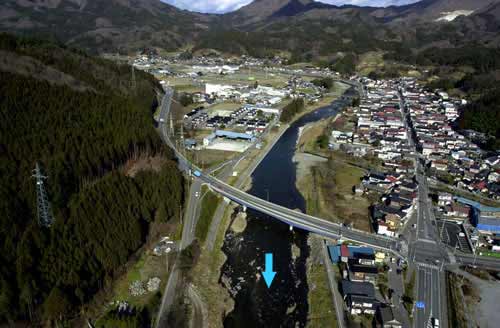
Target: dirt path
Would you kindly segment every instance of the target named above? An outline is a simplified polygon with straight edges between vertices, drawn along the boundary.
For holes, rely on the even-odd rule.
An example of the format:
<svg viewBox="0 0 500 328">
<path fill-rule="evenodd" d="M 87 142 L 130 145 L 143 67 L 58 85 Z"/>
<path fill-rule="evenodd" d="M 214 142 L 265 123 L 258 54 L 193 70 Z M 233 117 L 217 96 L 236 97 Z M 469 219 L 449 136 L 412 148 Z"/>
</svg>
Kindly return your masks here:
<svg viewBox="0 0 500 328">
<path fill-rule="evenodd" d="M 194 286 L 190 284 L 187 289 L 187 294 L 191 302 L 193 309 L 193 313 L 192 317 L 190 321 L 190 328 L 204 328 L 208 327 L 207 321 L 208 319 L 208 313 L 205 304 L 201 299 L 199 295 Z"/>
</svg>

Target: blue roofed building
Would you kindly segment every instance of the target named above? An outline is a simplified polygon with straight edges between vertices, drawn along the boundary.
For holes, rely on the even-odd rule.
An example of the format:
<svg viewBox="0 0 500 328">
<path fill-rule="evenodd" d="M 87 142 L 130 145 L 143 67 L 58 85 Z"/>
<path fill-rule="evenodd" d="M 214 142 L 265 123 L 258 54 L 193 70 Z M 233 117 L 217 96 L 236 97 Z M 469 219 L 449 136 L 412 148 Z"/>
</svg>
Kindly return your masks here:
<svg viewBox="0 0 500 328">
<path fill-rule="evenodd" d="M 329 245 L 328 248 L 329 255 L 332 262 L 333 263 L 335 264 L 339 262 L 340 256 L 340 246 L 338 245 Z"/>
<path fill-rule="evenodd" d="M 250 142 L 254 142 L 255 140 L 255 136 L 245 133 L 241 133 L 230 131 L 220 130 L 216 130 L 215 132 L 204 138 L 204 145 L 206 146 L 210 144 L 214 139 L 219 138 L 223 138 L 233 140 L 241 140 Z"/>
<path fill-rule="evenodd" d="M 495 207 L 487 206 L 483 205 L 478 202 L 466 198 L 460 197 L 454 197 L 457 202 L 471 206 L 473 209 L 472 218 L 472 222 L 476 227 L 479 232 L 484 233 L 500 233 L 500 207 Z"/>
</svg>

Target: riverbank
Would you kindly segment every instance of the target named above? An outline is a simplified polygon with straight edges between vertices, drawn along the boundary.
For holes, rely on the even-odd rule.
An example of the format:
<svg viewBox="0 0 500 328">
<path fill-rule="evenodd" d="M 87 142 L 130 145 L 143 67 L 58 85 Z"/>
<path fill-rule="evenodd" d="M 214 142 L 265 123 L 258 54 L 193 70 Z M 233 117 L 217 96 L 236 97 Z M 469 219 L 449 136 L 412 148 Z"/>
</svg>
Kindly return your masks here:
<svg viewBox="0 0 500 328">
<path fill-rule="evenodd" d="M 193 285 L 199 293 L 201 299 L 208 309 L 203 327 L 214 328 L 218 328 L 223 327 L 223 323 L 221 319 L 228 313 L 232 311 L 234 307 L 234 301 L 231 297 L 227 289 L 220 282 L 221 270 L 223 265 L 226 261 L 227 257 L 221 250 L 223 244 L 226 231 L 229 227 L 231 222 L 231 216 L 236 206 L 230 205 L 226 207 L 217 236 L 213 250 L 209 250 L 205 247 L 203 247 L 199 260 L 192 272 Z"/>
<path fill-rule="evenodd" d="M 234 213 L 237 206 L 234 204 L 229 205 L 221 204 L 225 208 L 218 228 L 215 232 L 216 236 L 212 247 L 203 246 L 199 260 L 192 272 L 193 279 L 192 283 L 200 295 L 201 300 L 210 307 L 206 318 L 206 327 L 213 328 L 218 328 L 223 327 L 223 318 L 234 309 L 234 301 L 229 292 L 230 285 L 221 280 L 222 268 L 227 259 L 222 249 L 226 234 L 229 230 L 238 234 L 244 232 L 247 226 L 247 222 L 246 213 Z M 234 172 L 238 172 L 236 176 L 232 175 L 228 178 L 228 183 L 236 186 L 244 190 L 249 190 L 252 186 L 252 182 L 251 175 L 258 165 L 288 128 L 290 124 L 282 125 L 268 133 L 262 142 L 263 148 L 260 150 L 252 149 L 247 156 L 238 163 L 234 168 Z M 292 123 L 307 113 L 305 112 L 293 118 Z"/>
<path fill-rule="evenodd" d="M 364 196 L 353 193 L 353 187 L 359 184 L 367 171 L 362 167 L 355 166 L 348 161 L 345 156 L 340 156 L 335 152 L 320 147 L 317 139 L 321 136 L 330 134 L 329 126 L 339 117 L 338 113 L 334 118 L 327 119 L 309 124 L 304 127 L 298 140 L 294 160 L 296 164 L 296 185 L 305 200 L 307 213 L 334 222 L 340 222 L 353 225 L 355 228 L 371 232 L 371 226 L 369 212 L 370 200 Z"/>
<path fill-rule="evenodd" d="M 353 193 L 353 186 L 358 185 L 366 172 L 363 168 L 357 167 L 349 163 L 343 157 L 337 159 L 321 140 L 329 137 L 332 126 L 342 114 L 338 113 L 333 117 L 329 117 L 306 125 L 300 129 L 293 160 L 296 165 L 296 187 L 305 200 L 306 213 L 328 220 L 350 224 L 359 229 L 370 231 L 371 227 L 368 208 L 370 204 L 369 200 Z M 310 255 L 306 260 L 307 272 L 307 282 L 309 287 L 308 298 L 309 308 L 308 312 L 307 327 L 337 327 L 337 318 L 325 265 L 332 265 L 322 259 L 321 238 L 309 234 L 308 242 L 310 249 Z"/>
<path fill-rule="evenodd" d="M 291 231 L 287 225 L 255 211 L 248 211 L 247 227 L 242 233 L 227 232 L 223 250 L 229 257 L 223 268 L 223 280 L 230 283 L 231 294 L 234 290 L 235 308 L 225 319 L 225 327 L 285 326 L 295 326 L 304 327 L 308 320 L 308 289 L 306 260 L 309 256 L 310 248 L 307 244 L 307 233 L 301 230 Z M 293 161 L 299 129 L 308 123 L 335 116 L 336 112 L 349 103 L 347 99 L 331 99 L 323 106 L 316 104 L 315 108 L 308 108 L 307 112 L 300 113 L 288 127 L 282 126 L 283 134 L 252 175 L 252 186 L 248 193 L 288 208 L 305 211 L 304 200 L 296 187 L 296 166 Z M 264 257 L 267 252 L 275 253 L 274 264 L 278 273 L 272 287 L 268 288 L 259 279 Z"/>
<path fill-rule="evenodd" d="M 325 265 L 332 265 L 329 263 L 325 263 L 322 254 L 322 240 L 319 236 L 310 234 L 308 238 L 308 244 L 310 248 L 310 255 L 307 261 L 307 281 L 309 288 L 308 298 L 309 310 L 307 322 L 307 328 L 338 327 L 337 318 L 333 302 Z"/>
<path fill-rule="evenodd" d="M 245 274 L 235 274 L 232 269 L 222 275 L 223 268 L 228 258 L 222 249 L 225 243 L 234 238 L 234 245 L 224 247 L 247 248 L 251 240 L 247 238 L 248 231 L 256 228 L 256 219 L 253 213 L 247 218 L 242 214 L 234 215 L 235 205 L 228 205 L 225 210 L 220 225 L 215 232 L 217 237 L 211 248 L 204 246 L 199 260 L 192 272 L 193 283 L 201 298 L 209 308 L 207 320 L 207 327 L 223 327 L 224 323 L 220 318 L 226 318 L 227 314 L 232 312 L 235 306 L 235 300 L 230 296 L 242 289 L 254 290 L 254 284 L 258 285 L 259 294 L 261 286 L 256 279 L 254 270 L 260 271 L 254 255 L 245 255 L 244 251 L 237 254 L 236 259 L 240 258 L 253 268 L 251 275 L 247 269 Z M 306 115 L 320 108 L 330 104 L 337 97 L 332 95 L 313 105 L 308 105 L 305 110 L 294 117 L 291 123 L 281 125 L 271 130 L 262 141 L 262 149 L 253 149 L 231 170 L 237 174 L 231 174 L 227 182 L 244 190 L 253 189 L 252 174 L 278 141 L 287 131 L 290 126 Z M 296 268 L 304 266 L 305 260 L 308 256 L 308 249 L 298 240 L 294 242 L 280 242 L 289 249 L 294 267 L 293 271 L 299 276 L 305 276 Z M 296 304 L 290 303 L 286 311 L 288 317 L 301 316 L 305 313 L 302 303 L 297 300 Z M 300 293 L 307 293 L 307 287 L 303 286 L 306 282 L 291 282 Z M 256 242 L 257 247 L 250 246 L 250 251 L 254 252 L 263 246 L 261 242 Z M 257 226 L 263 224 L 280 225 L 276 222 L 267 220 L 264 222 L 260 221 Z M 252 301 L 258 302 L 259 296 L 252 296 Z M 299 297 L 294 293 L 289 298 Z M 277 297 L 288 294 L 282 292 Z M 345 85 L 338 90 L 345 90 Z M 283 284 L 276 280 L 276 285 Z M 239 241 L 245 240 L 244 244 Z M 251 312 L 250 308 L 246 310 Z M 238 314 L 238 318 L 242 317 Z"/>
</svg>

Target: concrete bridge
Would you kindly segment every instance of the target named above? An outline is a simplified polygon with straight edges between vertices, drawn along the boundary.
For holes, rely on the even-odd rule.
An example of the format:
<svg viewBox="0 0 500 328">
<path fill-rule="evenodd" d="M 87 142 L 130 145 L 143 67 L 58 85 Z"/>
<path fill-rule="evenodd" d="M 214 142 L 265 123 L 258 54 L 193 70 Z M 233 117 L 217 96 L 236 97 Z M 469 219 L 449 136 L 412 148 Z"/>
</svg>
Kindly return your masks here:
<svg viewBox="0 0 500 328">
<path fill-rule="evenodd" d="M 180 167 L 186 170 L 197 171 L 201 174 L 196 178 L 202 180 L 210 189 L 239 204 L 258 211 L 277 219 L 291 226 L 327 237 L 352 241 L 370 246 L 374 248 L 394 253 L 397 257 L 405 257 L 401 253 L 402 244 L 398 239 L 369 233 L 347 227 L 341 224 L 335 223 L 287 208 L 267 201 L 247 193 L 227 184 L 208 174 L 205 174 L 193 164 L 180 152 L 179 152 L 170 138 L 168 127 L 169 123 L 168 118 L 170 110 L 170 105 L 173 92 L 171 89 L 167 89 L 163 100 L 160 115 L 160 131 L 165 142 L 174 150 L 179 161 Z"/>
</svg>

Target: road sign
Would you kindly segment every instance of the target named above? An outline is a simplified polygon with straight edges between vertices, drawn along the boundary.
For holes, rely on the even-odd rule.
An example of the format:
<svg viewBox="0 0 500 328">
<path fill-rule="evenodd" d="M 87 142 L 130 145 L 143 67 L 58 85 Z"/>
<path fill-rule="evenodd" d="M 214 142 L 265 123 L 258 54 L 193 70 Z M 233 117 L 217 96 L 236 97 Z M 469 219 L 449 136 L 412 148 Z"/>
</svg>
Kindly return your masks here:
<svg viewBox="0 0 500 328">
<path fill-rule="evenodd" d="M 424 309 L 425 307 L 425 303 L 421 301 L 417 301 L 419 302 L 416 302 L 416 307 L 420 309 Z"/>
</svg>

